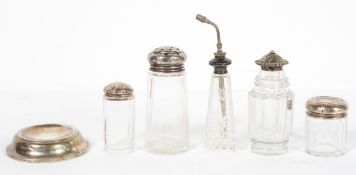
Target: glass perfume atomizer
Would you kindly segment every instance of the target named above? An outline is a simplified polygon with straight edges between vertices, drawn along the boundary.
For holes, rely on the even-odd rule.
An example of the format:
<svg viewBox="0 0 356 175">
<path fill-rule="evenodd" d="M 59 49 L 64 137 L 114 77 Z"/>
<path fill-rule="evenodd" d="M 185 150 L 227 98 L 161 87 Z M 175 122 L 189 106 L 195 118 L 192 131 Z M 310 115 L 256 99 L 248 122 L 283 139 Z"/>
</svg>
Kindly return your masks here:
<svg viewBox="0 0 356 175">
<path fill-rule="evenodd" d="M 207 149 L 213 151 L 217 151 L 221 150 L 226 151 L 234 151 L 236 147 L 236 142 L 237 136 L 234 122 L 233 107 L 230 76 L 227 70 L 227 66 L 231 64 L 231 60 L 225 57 L 226 53 L 222 51 L 222 45 L 220 37 L 220 32 L 218 26 L 204 16 L 198 14 L 196 18 L 198 21 L 212 25 L 215 29 L 217 34 L 217 52 L 214 53 L 214 58 L 209 61 L 209 64 L 214 67 L 214 71 L 212 75 L 209 96 L 209 102 L 207 118 L 207 124 L 205 142 Z"/>
<path fill-rule="evenodd" d="M 288 61 L 283 59 L 273 51 L 267 54 L 255 63 L 261 66 L 261 70 L 255 79 L 255 87 L 249 92 L 248 99 L 249 133 L 250 138 L 252 142 L 251 150 L 256 153 L 269 155 L 286 153 L 288 148 L 288 144 L 292 129 L 293 107 L 293 101 L 294 95 L 289 89 L 288 78 L 284 75 L 283 68 L 284 65 L 288 64 Z"/>
<path fill-rule="evenodd" d="M 184 63 L 186 60 L 186 53 L 175 47 L 166 46 L 157 48 L 147 56 L 150 64 L 150 69 L 148 79 L 148 88 L 147 107 L 146 122 L 145 145 L 145 149 L 152 153 L 165 154 L 176 154 L 189 150 L 189 134 L 188 111 L 186 83 L 186 80 L 184 68 Z"/>
</svg>

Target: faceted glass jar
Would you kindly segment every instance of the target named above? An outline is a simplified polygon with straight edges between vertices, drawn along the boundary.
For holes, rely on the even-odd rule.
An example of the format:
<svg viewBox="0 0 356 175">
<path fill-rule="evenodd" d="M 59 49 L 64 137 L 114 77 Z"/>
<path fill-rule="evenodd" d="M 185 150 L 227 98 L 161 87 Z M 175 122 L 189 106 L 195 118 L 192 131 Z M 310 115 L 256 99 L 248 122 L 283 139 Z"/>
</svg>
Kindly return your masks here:
<svg viewBox="0 0 356 175">
<path fill-rule="evenodd" d="M 147 109 L 145 141 L 145 148 L 150 152 L 162 154 L 174 154 L 187 151 L 189 147 L 189 134 L 188 111 L 185 71 L 173 72 L 161 72 L 149 71 L 148 86 Z"/>
<path fill-rule="evenodd" d="M 130 152 L 134 150 L 135 136 L 135 101 L 133 95 L 123 97 L 117 96 L 110 96 L 104 95 L 103 100 L 103 109 L 105 121 L 104 129 L 105 133 L 105 149 L 109 152 Z"/>
<path fill-rule="evenodd" d="M 346 133 L 347 127 L 347 117 L 339 118 L 334 118 L 326 119 L 322 118 L 314 117 L 307 115 L 306 122 L 306 137 L 305 144 L 307 153 L 318 156 L 338 156 L 344 154 L 346 151 L 347 146 L 346 145 L 347 131 Z"/>
<path fill-rule="evenodd" d="M 348 105 L 346 101 L 340 98 L 327 96 L 317 96 L 309 99 L 306 104 L 307 111 L 306 124 L 306 129 L 305 144 L 306 152 L 312 155 L 321 156 L 337 156 L 341 155 L 345 153 L 347 148 L 347 113 Z"/>
<path fill-rule="evenodd" d="M 291 135 L 292 128 L 293 106 L 293 94 L 288 87 L 289 86 L 288 79 L 282 70 L 278 71 L 269 71 L 261 70 L 258 76 L 256 76 L 255 83 L 255 87 L 248 93 L 248 105 L 249 127 L 249 135 L 252 142 L 251 148 L 253 152 L 267 155 L 280 154 L 287 152 L 289 139 Z"/>
<path fill-rule="evenodd" d="M 230 76 L 228 73 L 224 74 L 217 74 L 213 73 L 211 80 L 211 84 L 209 97 L 209 101 L 207 121 L 207 125 L 205 142 L 208 150 L 217 151 L 234 151 L 236 144 L 236 133 L 233 112 L 233 107 Z"/>
</svg>

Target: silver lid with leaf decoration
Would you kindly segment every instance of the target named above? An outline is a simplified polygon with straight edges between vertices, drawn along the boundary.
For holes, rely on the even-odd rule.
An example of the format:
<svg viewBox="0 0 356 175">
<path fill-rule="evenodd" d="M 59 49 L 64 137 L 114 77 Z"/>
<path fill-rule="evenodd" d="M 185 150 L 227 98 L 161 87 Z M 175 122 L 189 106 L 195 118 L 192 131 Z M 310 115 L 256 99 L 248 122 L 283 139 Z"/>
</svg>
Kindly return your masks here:
<svg viewBox="0 0 356 175">
<path fill-rule="evenodd" d="M 261 66 L 261 69 L 267 71 L 279 71 L 283 70 L 283 66 L 289 63 L 288 62 L 288 61 L 282 58 L 282 57 L 275 53 L 275 51 L 271 50 L 270 53 L 267 54 L 260 59 L 255 61 L 256 64 Z"/>
<path fill-rule="evenodd" d="M 105 96 L 110 100 L 126 100 L 131 98 L 134 96 L 133 93 L 133 88 L 129 85 L 125 83 L 121 82 L 113 82 L 115 83 L 108 84 L 104 89 Z"/>
<path fill-rule="evenodd" d="M 170 73 L 171 72 L 179 72 L 184 71 L 184 63 L 186 60 L 186 54 L 178 48 L 170 46 L 162 46 L 164 47 L 159 47 L 154 50 L 150 53 L 149 52 L 148 58 L 150 65 L 151 65 L 150 70 L 156 72 Z"/>
<path fill-rule="evenodd" d="M 313 97 L 309 99 L 306 103 L 307 113 L 310 117 L 322 118 L 326 119 L 337 118 L 342 118 L 347 116 L 348 105 L 346 101 L 340 98 L 328 96 L 316 96 L 318 97 Z"/>
</svg>

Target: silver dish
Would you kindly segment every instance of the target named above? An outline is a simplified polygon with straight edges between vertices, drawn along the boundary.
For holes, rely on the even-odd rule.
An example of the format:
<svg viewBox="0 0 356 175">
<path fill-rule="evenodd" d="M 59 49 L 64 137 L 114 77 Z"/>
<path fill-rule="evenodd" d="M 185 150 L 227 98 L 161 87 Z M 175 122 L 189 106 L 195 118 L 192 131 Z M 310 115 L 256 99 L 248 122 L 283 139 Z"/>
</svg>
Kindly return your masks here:
<svg viewBox="0 0 356 175">
<path fill-rule="evenodd" d="M 72 127 L 64 125 L 52 124 L 46 124 L 42 125 L 37 125 L 22 129 L 15 135 L 11 144 L 7 148 L 7 152 L 8 156 L 12 158 L 17 160 L 22 161 L 33 163 L 46 162 L 54 162 L 68 159 L 80 156 L 87 152 L 89 148 L 89 143 L 83 139 L 79 131 Z"/>
</svg>

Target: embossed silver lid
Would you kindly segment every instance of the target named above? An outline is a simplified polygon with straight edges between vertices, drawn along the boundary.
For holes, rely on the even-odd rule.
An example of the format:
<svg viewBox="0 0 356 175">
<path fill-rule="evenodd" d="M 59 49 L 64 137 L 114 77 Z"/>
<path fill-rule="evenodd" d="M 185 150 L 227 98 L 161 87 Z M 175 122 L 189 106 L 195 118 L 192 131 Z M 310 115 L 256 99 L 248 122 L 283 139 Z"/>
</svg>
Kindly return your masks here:
<svg viewBox="0 0 356 175">
<path fill-rule="evenodd" d="M 133 96 L 133 88 L 129 85 L 125 83 L 121 82 L 113 82 L 115 83 L 111 83 L 106 86 L 105 86 L 104 90 L 105 96 L 110 98 L 111 99 L 116 99 L 118 100 L 123 99 L 121 100 L 126 99 Z"/>
<path fill-rule="evenodd" d="M 267 71 L 279 71 L 283 70 L 283 66 L 289 63 L 288 62 L 288 61 L 283 59 L 282 57 L 275 53 L 275 51 L 271 50 L 270 53 L 267 54 L 260 59 L 255 61 L 256 64 L 261 66 L 261 69 Z"/>
<path fill-rule="evenodd" d="M 328 96 L 316 96 L 318 97 L 313 97 L 311 98 L 306 102 L 307 114 L 312 117 L 324 118 L 328 119 L 329 118 L 341 118 L 346 116 L 347 115 L 348 105 L 346 101 L 340 98 Z"/>
<path fill-rule="evenodd" d="M 179 72 L 184 70 L 184 63 L 186 60 L 186 54 L 178 48 L 170 46 L 165 46 L 157 48 L 155 50 L 150 53 L 149 52 L 148 58 L 150 65 L 151 65 L 150 70 L 156 72 L 163 72 L 167 73 L 172 72 Z"/>
</svg>

